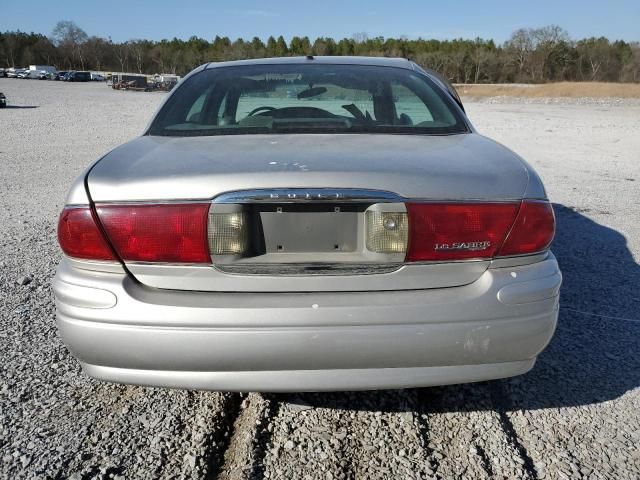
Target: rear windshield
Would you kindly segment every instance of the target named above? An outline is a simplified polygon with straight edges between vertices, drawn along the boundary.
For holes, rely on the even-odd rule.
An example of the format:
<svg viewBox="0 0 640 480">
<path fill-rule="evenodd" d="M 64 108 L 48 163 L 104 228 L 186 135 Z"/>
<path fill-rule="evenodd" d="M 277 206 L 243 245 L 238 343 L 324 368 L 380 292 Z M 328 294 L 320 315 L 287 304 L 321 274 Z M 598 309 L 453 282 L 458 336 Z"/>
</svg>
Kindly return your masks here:
<svg viewBox="0 0 640 480">
<path fill-rule="evenodd" d="M 446 134 L 467 132 L 468 128 L 452 99 L 423 74 L 402 68 L 377 66 L 309 64 L 266 65 L 256 65 L 212 68 L 195 74 L 182 83 L 156 116 L 148 133 L 152 135 L 179 136 L 272 133 L 367 133 Z"/>
</svg>

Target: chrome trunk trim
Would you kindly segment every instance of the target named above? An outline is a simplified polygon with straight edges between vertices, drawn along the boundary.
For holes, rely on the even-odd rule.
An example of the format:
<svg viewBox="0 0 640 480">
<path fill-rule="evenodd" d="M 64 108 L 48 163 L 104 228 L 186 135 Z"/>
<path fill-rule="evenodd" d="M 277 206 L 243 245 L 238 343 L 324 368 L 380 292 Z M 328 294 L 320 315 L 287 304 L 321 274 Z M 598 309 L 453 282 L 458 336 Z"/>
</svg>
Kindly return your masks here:
<svg viewBox="0 0 640 480">
<path fill-rule="evenodd" d="M 392 192 L 378 190 L 358 189 L 307 188 L 295 188 L 289 189 L 279 188 L 277 189 L 262 189 L 237 191 L 225 193 L 214 198 L 213 203 L 223 204 L 228 203 L 236 204 L 241 203 L 283 203 L 316 202 L 399 202 L 403 201 L 402 197 Z"/>
<path fill-rule="evenodd" d="M 273 275 L 286 276 L 343 275 L 359 275 L 382 274 L 394 272 L 402 267 L 402 263 L 395 264 L 236 264 L 214 265 L 216 269 L 224 273 L 240 275 Z"/>
</svg>

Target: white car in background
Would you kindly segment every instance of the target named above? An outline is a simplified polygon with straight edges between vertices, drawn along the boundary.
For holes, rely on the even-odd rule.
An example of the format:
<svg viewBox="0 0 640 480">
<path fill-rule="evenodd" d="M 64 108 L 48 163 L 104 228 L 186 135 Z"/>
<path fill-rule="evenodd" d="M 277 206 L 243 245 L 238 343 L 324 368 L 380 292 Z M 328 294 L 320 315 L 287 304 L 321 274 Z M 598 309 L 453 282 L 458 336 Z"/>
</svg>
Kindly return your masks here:
<svg viewBox="0 0 640 480">
<path fill-rule="evenodd" d="M 39 70 L 25 70 L 22 77 L 19 74 L 19 78 L 34 79 L 40 79 L 41 74 L 46 74 L 46 72 Z"/>
</svg>

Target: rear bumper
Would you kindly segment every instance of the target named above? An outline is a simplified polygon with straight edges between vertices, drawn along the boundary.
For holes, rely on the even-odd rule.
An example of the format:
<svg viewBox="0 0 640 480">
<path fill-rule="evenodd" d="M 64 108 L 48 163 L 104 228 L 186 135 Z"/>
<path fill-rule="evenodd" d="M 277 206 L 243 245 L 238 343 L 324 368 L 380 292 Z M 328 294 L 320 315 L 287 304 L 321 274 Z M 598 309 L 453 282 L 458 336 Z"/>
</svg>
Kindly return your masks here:
<svg viewBox="0 0 640 480">
<path fill-rule="evenodd" d="M 553 255 L 533 265 L 488 270 L 474 283 L 459 287 L 415 291 L 336 293 L 214 293 L 170 291 L 145 288 L 123 273 L 96 273 L 74 267 L 64 259 L 54 279 L 58 326 L 62 338 L 90 376 L 109 381 L 167 387 L 246 391 L 348 390 L 437 385 L 487 380 L 521 374 L 529 370 L 555 331 L 561 275 Z"/>
<path fill-rule="evenodd" d="M 527 372 L 534 366 L 535 359 L 521 361 L 492 364 L 453 366 L 400 368 L 336 369 L 320 370 L 241 371 L 207 372 L 125 369 L 82 364 L 83 370 L 89 375 L 97 379 L 113 382 L 141 385 L 205 390 L 236 391 L 252 391 L 256 390 L 274 392 L 301 391 L 346 391 L 402 388 L 475 382 L 519 375 Z"/>
</svg>

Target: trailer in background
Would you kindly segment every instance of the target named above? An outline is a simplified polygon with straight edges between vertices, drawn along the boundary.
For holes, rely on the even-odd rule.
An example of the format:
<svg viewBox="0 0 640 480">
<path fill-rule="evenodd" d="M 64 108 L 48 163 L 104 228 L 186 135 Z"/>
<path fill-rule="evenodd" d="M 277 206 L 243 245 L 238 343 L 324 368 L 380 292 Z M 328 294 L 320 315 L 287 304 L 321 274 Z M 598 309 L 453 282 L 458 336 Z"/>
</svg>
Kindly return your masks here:
<svg viewBox="0 0 640 480">
<path fill-rule="evenodd" d="M 54 66 L 46 65 L 29 65 L 29 70 L 32 71 L 43 71 L 48 72 L 54 74 L 58 71 L 57 70 Z"/>
<path fill-rule="evenodd" d="M 170 91 L 175 87 L 179 81 L 181 77 L 177 75 L 173 74 L 156 74 L 153 78 L 153 90 Z"/>
<path fill-rule="evenodd" d="M 111 76 L 111 85 L 113 89 L 128 90 L 144 91 L 148 90 L 148 85 L 147 76 L 143 75 L 114 73 Z"/>
</svg>

